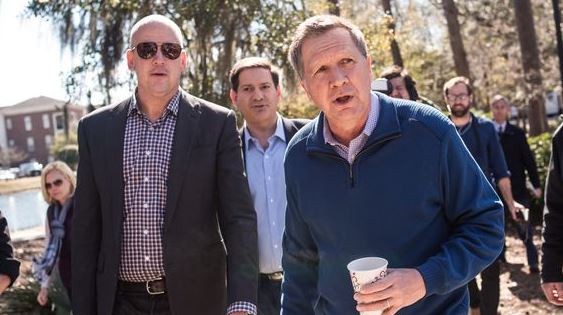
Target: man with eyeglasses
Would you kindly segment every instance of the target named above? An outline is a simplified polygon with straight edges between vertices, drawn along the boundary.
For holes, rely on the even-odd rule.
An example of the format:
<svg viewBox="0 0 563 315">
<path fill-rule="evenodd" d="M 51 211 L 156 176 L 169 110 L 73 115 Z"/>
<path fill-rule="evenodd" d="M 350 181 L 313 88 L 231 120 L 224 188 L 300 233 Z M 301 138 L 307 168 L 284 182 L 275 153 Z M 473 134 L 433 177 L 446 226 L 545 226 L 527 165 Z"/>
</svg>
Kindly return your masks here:
<svg viewBox="0 0 563 315">
<path fill-rule="evenodd" d="M 469 79 L 462 77 L 455 77 L 446 82 L 443 89 L 444 98 L 451 115 L 450 116 L 462 139 L 491 185 L 497 184 L 511 216 L 514 220 L 518 220 L 518 213 L 526 209 L 514 200 L 511 190 L 510 176 L 499 140 L 494 125 L 490 120 L 473 115 L 470 110 L 474 103 L 472 88 Z M 475 278 L 469 283 L 471 314 L 496 315 L 500 296 L 500 266 L 498 258 L 491 265 L 481 272 L 482 288 L 480 293 Z"/>
<path fill-rule="evenodd" d="M 137 89 L 129 99 L 96 111 L 81 120 L 78 129 L 80 158 L 76 196 L 76 213 L 73 224 L 72 248 L 73 314 L 256 314 L 257 270 L 257 241 L 256 218 L 243 169 L 240 140 L 236 127 L 235 114 L 231 111 L 188 94 L 179 87 L 181 74 L 186 68 L 187 58 L 182 46 L 182 33 L 178 26 L 167 17 L 152 15 L 139 20 L 132 28 L 130 38 L 131 47 L 127 51 L 127 65 L 137 76 Z"/>
</svg>

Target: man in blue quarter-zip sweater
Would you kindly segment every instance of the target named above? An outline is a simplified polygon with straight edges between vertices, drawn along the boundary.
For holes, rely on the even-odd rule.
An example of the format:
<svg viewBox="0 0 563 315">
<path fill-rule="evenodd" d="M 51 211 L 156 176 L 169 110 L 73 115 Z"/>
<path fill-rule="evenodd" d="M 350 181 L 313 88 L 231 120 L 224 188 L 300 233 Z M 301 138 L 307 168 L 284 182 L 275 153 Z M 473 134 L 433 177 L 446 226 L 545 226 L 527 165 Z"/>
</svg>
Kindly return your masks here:
<svg viewBox="0 0 563 315">
<path fill-rule="evenodd" d="M 500 200 L 462 142 L 453 124 L 443 115 L 431 107 L 370 92 L 371 60 L 361 31 L 348 21 L 336 16 L 315 16 L 305 21 L 298 27 L 289 51 L 289 58 L 308 96 L 321 110 L 319 116 L 299 131 L 289 143 L 285 163 L 287 201 L 286 224 L 283 245 L 282 315 L 324 314 L 329 315 L 349 315 L 365 311 L 386 309 L 385 314 L 468 314 L 469 301 L 466 284 L 499 255 L 503 244 L 503 214 Z M 366 285 L 355 295 L 346 265 L 350 260 L 367 256 L 381 256 L 389 261 L 388 275 L 379 281 Z"/>
<path fill-rule="evenodd" d="M 518 214 L 524 210 L 523 206 L 514 200 L 512 193 L 510 175 L 505 160 L 501 144 L 494 126 L 490 120 L 478 117 L 472 114 L 470 110 L 473 105 L 473 91 L 469 79 L 464 77 L 454 77 L 444 84 L 443 93 L 451 115 L 451 119 L 468 149 L 491 184 L 496 184 L 505 201 L 507 209 L 513 220 L 518 221 Z M 479 290 L 475 279 L 470 282 L 468 286 L 470 294 L 471 315 L 496 315 L 500 298 L 500 266 L 499 259 L 495 259 L 481 274 L 481 290 Z"/>
</svg>

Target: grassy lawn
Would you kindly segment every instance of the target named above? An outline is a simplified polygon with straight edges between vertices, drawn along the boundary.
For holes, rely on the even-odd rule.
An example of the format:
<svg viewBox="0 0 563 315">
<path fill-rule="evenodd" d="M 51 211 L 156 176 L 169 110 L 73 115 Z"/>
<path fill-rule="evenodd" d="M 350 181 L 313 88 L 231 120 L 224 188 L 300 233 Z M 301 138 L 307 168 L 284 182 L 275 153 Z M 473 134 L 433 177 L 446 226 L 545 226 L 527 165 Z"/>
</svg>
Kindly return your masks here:
<svg viewBox="0 0 563 315">
<path fill-rule="evenodd" d="M 26 190 L 40 188 L 40 176 L 36 176 L 34 177 L 30 177 L 20 178 L 12 180 L 0 180 L 0 195 L 5 194 L 17 192 Z"/>
</svg>

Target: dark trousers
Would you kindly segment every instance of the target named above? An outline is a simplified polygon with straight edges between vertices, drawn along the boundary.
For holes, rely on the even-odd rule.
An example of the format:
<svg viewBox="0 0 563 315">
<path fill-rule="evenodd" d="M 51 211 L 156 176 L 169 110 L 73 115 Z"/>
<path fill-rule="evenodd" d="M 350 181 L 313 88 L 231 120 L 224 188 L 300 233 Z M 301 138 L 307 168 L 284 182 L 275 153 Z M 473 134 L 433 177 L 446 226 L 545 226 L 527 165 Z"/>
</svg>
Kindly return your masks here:
<svg viewBox="0 0 563 315">
<path fill-rule="evenodd" d="M 533 242 L 533 225 L 529 221 L 523 224 L 516 224 L 517 230 L 519 237 L 523 242 L 525 246 L 526 250 L 528 265 L 531 267 L 538 267 L 538 255 L 537 250 Z"/>
<path fill-rule="evenodd" d="M 148 293 L 136 292 L 126 292 L 118 290 L 114 306 L 113 313 L 115 315 L 170 315 L 171 313 L 169 307 L 167 296 L 166 294 L 154 295 L 149 295 Z"/>
<path fill-rule="evenodd" d="M 538 267 L 538 253 L 536 248 L 533 242 L 533 226 L 530 220 L 523 224 L 513 221 L 508 211 L 505 211 L 505 229 L 513 225 L 516 227 L 517 233 L 519 237 L 523 242 L 525 246 L 527 258 L 528 265 L 531 267 Z M 529 198 L 516 198 L 514 199 L 528 209 L 530 206 L 530 202 Z M 506 244 L 504 245 L 501 256 L 504 262 L 506 262 L 505 254 L 506 248 Z M 504 205 L 506 210 L 507 208 L 503 200 Z"/>
<path fill-rule="evenodd" d="M 263 315 L 279 315 L 281 308 L 281 280 L 271 280 L 267 277 L 263 275 L 260 275 L 260 280 L 258 292 L 258 314 Z"/>
<path fill-rule="evenodd" d="M 481 272 L 481 289 L 480 291 L 474 278 L 468 285 L 470 296 L 470 304 L 471 308 L 480 308 L 481 315 L 497 315 L 497 311 L 500 297 L 500 264 L 498 259 Z"/>
</svg>

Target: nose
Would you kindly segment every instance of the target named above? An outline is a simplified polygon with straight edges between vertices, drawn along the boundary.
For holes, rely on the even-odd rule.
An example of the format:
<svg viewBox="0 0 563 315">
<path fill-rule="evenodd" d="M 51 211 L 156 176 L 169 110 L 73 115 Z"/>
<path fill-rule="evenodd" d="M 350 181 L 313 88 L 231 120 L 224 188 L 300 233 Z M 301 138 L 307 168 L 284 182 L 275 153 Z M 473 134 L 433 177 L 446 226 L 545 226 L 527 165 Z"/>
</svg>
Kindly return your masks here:
<svg viewBox="0 0 563 315">
<path fill-rule="evenodd" d="M 162 52 L 162 48 L 160 47 L 159 47 L 156 52 L 155 56 L 153 56 L 152 60 L 154 64 L 163 64 L 165 59 L 165 58 Z"/>
<path fill-rule="evenodd" d="M 341 69 L 337 67 L 331 70 L 330 71 L 330 83 L 332 87 L 338 87 L 343 85 L 347 83 L 348 81 L 347 72 L 346 72 Z"/>
<path fill-rule="evenodd" d="M 260 88 L 256 88 L 254 94 L 253 93 L 254 100 L 262 100 L 264 96 L 264 95 Z"/>
</svg>

